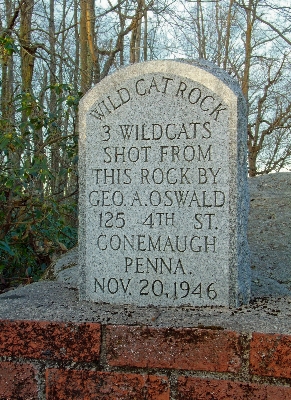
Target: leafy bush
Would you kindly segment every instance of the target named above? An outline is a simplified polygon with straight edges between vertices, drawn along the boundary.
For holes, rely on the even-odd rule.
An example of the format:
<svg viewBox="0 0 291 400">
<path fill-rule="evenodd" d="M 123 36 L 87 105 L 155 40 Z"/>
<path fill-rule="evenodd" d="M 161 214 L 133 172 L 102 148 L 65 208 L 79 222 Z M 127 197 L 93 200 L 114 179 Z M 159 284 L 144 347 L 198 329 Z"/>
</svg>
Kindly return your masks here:
<svg viewBox="0 0 291 400">
<path fill-rule="evenodd" d="M 74 94 L 70 85 L 54 85 L 46 89 L 50 95 L 54 93 L 56 100 L 55 114 L 48 113 L 30 93 L 22 93 L 13 99 L 13 106 L 16 111 L 13 119 L 4 118 L 0 119 L 0 277 L 0 283 L 7 286 L 38 279 L 54 257 L 72 247 L 77 243 L 77 135 L 75 131 L 75 120 L 80 93 Z"/>
</svg>

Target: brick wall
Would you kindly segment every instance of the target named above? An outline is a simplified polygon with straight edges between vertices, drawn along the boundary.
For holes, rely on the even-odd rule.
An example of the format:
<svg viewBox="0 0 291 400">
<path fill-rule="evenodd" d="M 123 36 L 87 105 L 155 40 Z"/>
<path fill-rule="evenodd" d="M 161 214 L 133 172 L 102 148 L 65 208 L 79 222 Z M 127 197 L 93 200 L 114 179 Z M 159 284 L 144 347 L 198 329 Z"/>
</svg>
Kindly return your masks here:
<svg viewBox="0 0 291 400">
<path fill-rule="evenodd" d="M 253 400 L 291 400 L 291 335 L 254 333 L 240 333 L 213 327 L 209 328 L 158 328 L 143 326 L 101 325 L 97 323 L 64 323 L 40 321 L 18 321 L 0 320 L 0 399 L 28 400 L 33 399 L 80 399 L 89 400 L 93 399 L 178 400 Z"/>
</svg>

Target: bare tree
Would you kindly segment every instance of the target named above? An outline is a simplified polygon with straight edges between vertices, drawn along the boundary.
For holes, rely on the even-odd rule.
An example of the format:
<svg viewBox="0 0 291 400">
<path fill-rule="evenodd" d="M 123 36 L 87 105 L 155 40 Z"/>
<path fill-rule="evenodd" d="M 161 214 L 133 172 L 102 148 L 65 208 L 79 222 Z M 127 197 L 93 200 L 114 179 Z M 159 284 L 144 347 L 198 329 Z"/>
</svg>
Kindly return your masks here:
<svg viewBox="0 0 291 400">
<path fill-rule="evenodd" d="M 291 7 L 278 6 L 275 1 L 247 0 L 215 0 L 210 2 L 201 0 L 181 2 L 182 12 L 175 16 L 172 11 L 170 25 L 173 31 L 168 33 L 173 39 L 172 49 L 177 54 L 181 54 L 189 58 L 201 58 L 209 60 L 222 67 L 239 81 L 244 95 L 248 104 L 249 116 L 248 130 L 249 170 L 250 176 L 279 170 L 291 162 L 289 147 L 286 138 L 290 130 L 290 105 L 291 97 L 283 84 L 289 81 L 291 18 Z"/>
</svg>

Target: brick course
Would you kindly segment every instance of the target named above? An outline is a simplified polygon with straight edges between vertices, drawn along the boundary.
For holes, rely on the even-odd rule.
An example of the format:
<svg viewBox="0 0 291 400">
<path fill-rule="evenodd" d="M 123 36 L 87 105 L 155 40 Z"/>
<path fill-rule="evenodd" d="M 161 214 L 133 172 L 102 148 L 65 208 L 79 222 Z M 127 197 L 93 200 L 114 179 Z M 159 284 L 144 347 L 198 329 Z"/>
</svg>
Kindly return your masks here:
<svg viewBox="0 0 291 400">
<path fill-rule="evenodd" d="M 109 373 L 105 372 L 66 370 L 50 369 L 46 371 L 47 397 L 48 400 L 86 399 L 87 400 L 96 399 L 104 400 L 108 399 L 149 400 L 170 400 L 169 386 L 167 377 L 163 376 L 155 376 L 140 374 Z"/>
<path fill-rule="evenodd" d="M 34 367 L 30 364 L 21 364 L 10 362 L 0 362 L 0 400 L 31 400 L 38 399 L 37 389 L 37 385 L 36 376 L 37 372 Z"/>
<path fill-rule="evenodd" d="M 243 382 L 235 382 L 227 380 L 219 380 L 194 378 L 180 377 L 178 381 L 178 400 L 291 400 L 291 388 L 287 387 L 255 384 Z"/>
<path fill-rule="evenodd" d="M 239 372 L 241 365 L 242 350 L 240 344 L 240 335 L 234 332 L 219 330 L 187 328 L 166 328 L 160 329 L 145 327 L 119 326 L 109 326 L 107 329 L 106 343 L 107 347 L 107 359 L 110 366 L 129 366 L 155 368 L 167 368 L 223 372 Z"/>
<path fill-rule="evenodd" d="M 3 356 L 9 356 L 24 357 L 36 359 L 51 359 L 81 361 L 96 361 L 99 359 L 100 347 L 100 324 L 82 323 L 84 324 L 37 321 L 0 321 L 0 354 Z"/>
<path fill-rule="evenodd" d="M 291 378 L 291 336 L 286 335 L 254 333 L 252 338 L 250 352 L 250 369 L 252 374 L 267 376 L 278 377 Z"/>
<path fill-rule="evenodd" d="M 0 400 L 75 400 L 116 400 L 287 400 L 291 400 L 291 335 L 255 333 L 251 335 L 243 335 L 237 332 L 220 329 L 192 328 L 159 328 L 143 326 L 103 325 L 102 330 L 99 323 L 73 323 L 34 321 L 20 321 L 0 320 Z"/>
</svg>

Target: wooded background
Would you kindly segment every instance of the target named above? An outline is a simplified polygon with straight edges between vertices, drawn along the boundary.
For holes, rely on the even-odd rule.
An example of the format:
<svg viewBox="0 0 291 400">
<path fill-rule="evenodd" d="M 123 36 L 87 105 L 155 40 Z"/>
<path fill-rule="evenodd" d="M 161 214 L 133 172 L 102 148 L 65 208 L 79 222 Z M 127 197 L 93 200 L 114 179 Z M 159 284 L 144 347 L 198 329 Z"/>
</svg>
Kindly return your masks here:
<svg viewBox="0 0 291 400">
<path fill-rule="evenodd" d="M 54 257 L 77 243 L 77 170 L 78 150 L 77 111 L 80 97 L 91 87 L 114 70 L 128 64 L 155 59 L 205 59 L 214 62 L 239 81 L 248 104 L 248 129 L 249 175 L 253 176 L 291 168 L 291 142 L 290 138 L 291 112 L 290 58 L 291 50 L 291 8 L 288 1 L 272 0 L 116 0 L 18 0 L 0 0 L 0 58 L 1 62 L 0 139 L 0 285 L 6 286 L 37 279 Z"/>
</svg>

